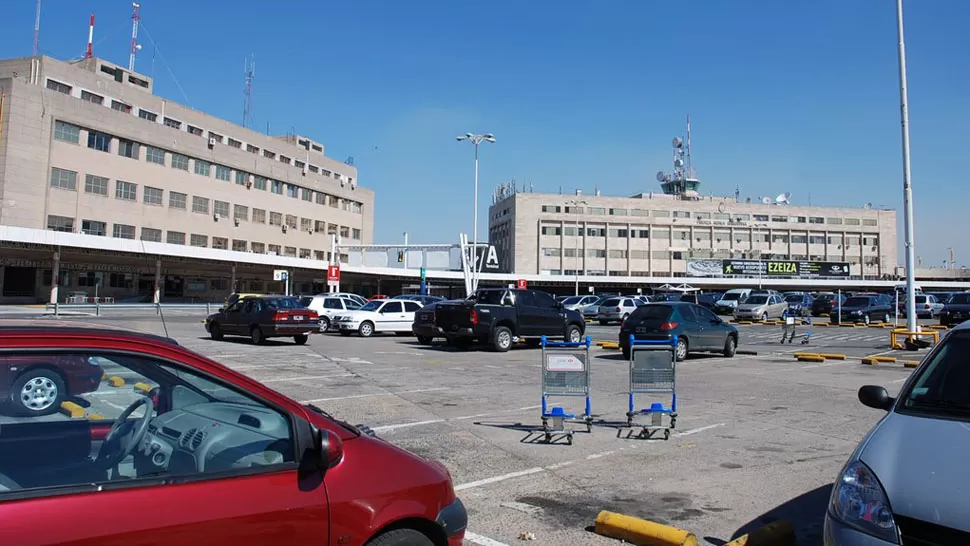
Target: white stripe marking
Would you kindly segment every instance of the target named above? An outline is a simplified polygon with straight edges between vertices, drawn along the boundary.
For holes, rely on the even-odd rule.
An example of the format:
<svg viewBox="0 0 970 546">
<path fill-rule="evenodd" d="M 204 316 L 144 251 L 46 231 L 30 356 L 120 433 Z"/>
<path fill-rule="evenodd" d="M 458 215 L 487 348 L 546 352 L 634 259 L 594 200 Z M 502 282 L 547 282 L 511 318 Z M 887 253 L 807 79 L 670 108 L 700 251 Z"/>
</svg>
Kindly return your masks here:
<svg viewBox="0 0 970 546">
<path fill-rule="evenodd" d="M 483 479 L 455 486 L 453 490 L 458 491 L 478 487 L 514 478 L 538 473 L 546 471 L 546 469 L 541 467 L 535 467 L 524 470 L 510 473 Z"/>
<path fill-rule="evenodd" d="M 300 402 L 304 404 L 311 403 L 362 398 L 389 396 L 394 396 L 404 394 L 429 392 L 436 391 L 449 390 L 449 388 L 435 388 L 419 389 L 404 391 L 365 394 L 325 398 L 307 400 Z"/>
<path fill-rule="evenodd" d="M 508 410 L 455 417 L 403 423 L 388 425 L 377 426 L 371 428 L 376 432 L 384 432 L 425 425 L 446 422 L 465 420 L 499 415 L 541 408 L 541 405 L 530 406 Z"/>
<path fill-rule="evenodd" d="M 279 382 L 324 379 L 353 376 L 356 374 L 346 373 L 341 374 L 312 376 L 303 376 L 287 378 L 267 379 L 262 379 L 252 378 L 262 383 Z"/>
<path fill-rule="evenodd" d="M 509 546 L 506 544 L 495 540 L 466 530 L 464 537 L 465 540 L 474 544 L 481 546 Z"/>
<path fill-rule="evenodd" d="M 432 419 L 434 420 L 429 420 L 396 424 L 372 427 L 372 430 L 376 432 L 385 432 L 400 429 L 438 423 L 445 422 L 445 419 Z"/>
<path fill-rule="evenodd" d="M 686 436 L 691 435 L 713 429 L 724 425 L 727 423 L 719 423 L 684 431 L 674 434 L 674 436 Z"/>
<path fill-rule="evenodd" d="M 904 382 L 909 379 L 908 377 L 900 379 L 891 381 L 890 384 L 896 384 Z"/>
</svg>

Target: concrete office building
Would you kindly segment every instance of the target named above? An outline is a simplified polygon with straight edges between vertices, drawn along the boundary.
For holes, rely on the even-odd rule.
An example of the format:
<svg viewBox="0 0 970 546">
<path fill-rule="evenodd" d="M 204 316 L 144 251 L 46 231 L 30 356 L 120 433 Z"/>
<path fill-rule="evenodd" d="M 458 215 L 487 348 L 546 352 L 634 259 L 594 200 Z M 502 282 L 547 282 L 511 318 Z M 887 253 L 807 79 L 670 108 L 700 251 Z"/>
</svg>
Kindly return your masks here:
<svg viewBox="0 0 970 546">
<path fill-rule="evenodd" d="M 80 292 L 120 297 L 149 294 L 157 287 L 169 298 L 215 299 L 233 290 L 262 292 L 282 289 L 271 282 L 273 268 L 293 268 L 304 291 L 322 290 L 334 234 L 349 242 L 372 243 L 374 192 L 359 186 L 356 167 L 326 157 L 323 145 L 305 136 L 269 136 L 154 95 L 152 79 L 96 57 L 68 63 L 44 56 L 0 61 L 0 225 L 19 240 L 7 240 L 0 256 L 1 301 L 46 300 L 52 279 L 59 280 L 61 302 L 65 293 Z"/>
</svg>

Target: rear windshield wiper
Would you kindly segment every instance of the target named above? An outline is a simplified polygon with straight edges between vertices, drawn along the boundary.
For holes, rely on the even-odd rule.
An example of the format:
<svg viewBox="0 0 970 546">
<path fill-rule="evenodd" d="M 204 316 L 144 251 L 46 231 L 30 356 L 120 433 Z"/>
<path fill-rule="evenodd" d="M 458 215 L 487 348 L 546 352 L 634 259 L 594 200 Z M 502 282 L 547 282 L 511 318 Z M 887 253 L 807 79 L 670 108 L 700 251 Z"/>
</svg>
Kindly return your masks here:
<svg viewBox="0 0 970 546">
<path fill-rule="evenodd" d="M 313 404 L 304 404 L 304 406 L 313 411 L 340 425 L 359 436 L 362 434 L 361 430 L 354 426 L 344 421 L 338 419 L 328 412 Z"/>
</svg>

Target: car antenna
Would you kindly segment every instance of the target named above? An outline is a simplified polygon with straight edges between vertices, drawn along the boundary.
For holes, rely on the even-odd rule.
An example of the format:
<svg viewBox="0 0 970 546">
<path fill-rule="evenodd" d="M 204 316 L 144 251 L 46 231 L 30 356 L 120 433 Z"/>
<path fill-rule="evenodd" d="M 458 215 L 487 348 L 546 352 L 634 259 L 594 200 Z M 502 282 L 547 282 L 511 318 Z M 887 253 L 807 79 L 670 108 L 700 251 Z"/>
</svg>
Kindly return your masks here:
<svg viewBox="0 0 970 546">
<path fill-rule="evenodd" d="M 166 339 L 170 337 L 167 329 L 167 326 L 162 308 L 161 309 L 160 296 L 159 301 L 155 304 L 163 327 L 163 329 Z M 151 271 L 151 262 L 145 246 L 145 241 L 142 239 L 141 244 L 146 261 L 149 266 L 149 271 Z M 160 291 L 160 287 L 156 284 L 153 291 L 153 302 L 155 298 L 154 295 Z M 155 276 L 156 282 L 158 282 L 158 276 Z"/>
</svg>

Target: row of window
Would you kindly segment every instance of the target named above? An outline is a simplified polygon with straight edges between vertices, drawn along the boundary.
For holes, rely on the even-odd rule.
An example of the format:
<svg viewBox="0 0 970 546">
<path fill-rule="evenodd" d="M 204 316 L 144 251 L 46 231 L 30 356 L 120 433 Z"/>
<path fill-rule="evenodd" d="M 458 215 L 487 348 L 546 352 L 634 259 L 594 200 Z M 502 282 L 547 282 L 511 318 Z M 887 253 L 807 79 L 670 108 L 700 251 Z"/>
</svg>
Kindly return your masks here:
<svg viewBox="0 0 970 546">
<path fill-rule="evenodd" d="M 342 175 L 285 155 L 277 153 L 267 149 L 261 149 L 257 146 L 198 127 L 167 116 L 162 116 L 162 124 L 168 127 L 187 132 L 198 137 L 207 138 L 213 143 L 224 144 L 232 148 L 241 149 L 245 146 L 246 151 L 271 159 L 327 177 L 332 177 L 340 181 Z M 46 84 L 47 88 L 64 94 L 73 95 L 73 86 L 52 79 L 48 79 Z M 107 105 L 105 96 L 85 90 L 81 90 L 80 95 L 81 100 L 101 105 Z M 297 145 L 309 151 L 311 150 L 323 154 L 323 147 L 306 139 L 299 139 Z M 115 110 L 130 114 L 134 113 L 132 106 L 116 100 L 110 99 L 110 107 Z M 137 117 L 158 124 L 158 114 L 139 107 Z M 102 66 L 102 71 L 112 68 Z M 352 182 L 352 178 L 348 178 L 347 182 Z"/>
<path fill-rule="evenodd" d="M 595 215 L 628 216 L 687 219 L 712 220 L 730 222 L 762 222 L 843 225 L 856 226 L 860 225 L 873 227 L 878 225 L 876 219 L 792 216 L 778 215 L 716 213 L 700 211 L 679 211 L 592 207 L 548 205 L 542 205 L 541 212 L 548 213 L 584 214 Z M 505 214 L 495 214 L 496 219 Z"/>
<path fill-rule="evenodd" d="M 147 162 L 164 166 L 167 162 L 171 168 L 188 172 L 192 161 L 192 170 L 195 174 L 207 177 L 215 176 L 217 180 L 229 182 L 233 181 L 238 185 L 289 197 L 345 210 L 358 214 L 362 213 L 363 204 L 357 201 L 342 198 L 293 184 L 274 180 L 200 159 L 194 159 L 184 155 L 92 130 L 85 130 L 87 134 L 86 142 L 88 148 L 110 153 L 113 140 L 118 139 L 117 152 L 120 156 L 138 160 L 142 158 L 141 148 L 145 148 L 144 158 Z M 61 141 L 80 145 L 82 128 L 76 125 L 57 120 L 54 129 L 54 138 Z"/>
<path fill-rule="evenodd" d="M 164 243 L 214 249 L 257 253 L 262 254 L 266 253 L 299 258 L 324 260 L 327 253 L 322 250 L 314 250 L 261 242 L 232 239 L 222 237 L 168 230 L 164 234 Z M 47 230 L 66 232 L 74 232 L 75 218 L 52 215 L 47 216 Z M 98 236 L 108 236 L 108 222 L 86 219 L 80 221 L 80 233 Z M 111 226 L 111 236 L 117 238 L 135 240 L 137 226 L 116 223 Z M 151 242 L 163 242 L 163 231 L 155 228 L 141 227 L 139 240 Z"/>
<path fill-rule="evenodd" d="M 601 258 L 642 260 L 653 259 L 657 260 L 666 259 L 680 260 L 685 259 L 729 259 L 744 256 L 750 259 L 754 253 L 726 250 L 699 249 L 683 250 L 653 250 L 587 249 L 563 248 L 546 247 L 541 249 L 542 256 L 552 258 Z M 844 261 L 842 255 L 831 255 L 827 257 L 820 255 L 809 255 L 760 252 L 761 259 L 779 259 L 829 261 Z"/>
<path fill-rule="evenodd" d="M 687 277 L 688 273 L 684 271 L 672 271 L 668 268 L 651 271 L 637 270 L 628 271 L 624 270 L 594 270 L 552 269 L 541 269 L 540 275 L 561 276 L 573 276 L 580 275 L 584 276 L 637 277 Z M 874 268 L 879 264 L 867 263 L 866 265 Z M 854 262 L 850 261 L 849 263 L 854 266 L 859 265 L 859 262 Z M 867 270 L 866 275 L 873 274 Z"/>
<path fill-rule="evenodd" d="M 235 221 L 268 224 L 272 226 L 284 226 L 309 232 L 333 234 L 339 234 L 343 237 L 360 240 L 362 230 L 346 226 L 342 226 L 308 218 L 299 218 L 294 215 L 260 209 L 237 204 L 232 206 L 232 217 Z M 214 219 L 230 217 L 230 203 L 199 196 L 191 196 L 191 212 L 209 215 L 211 209 Z M 79 176 L 77 172 L 55 167 L 51 169 L 50 183 L 52 187 L 72 191 L 77 191 Z M 86 173 L 84 180 L 84 193 L 108 197 L 110 182 L 108 178 Z M 114 199 L 126 201 L 138 201 L 138 185 L 127 181 L 115 180 Z M 142 192 L 142 202 L 147 205 L 164 206 L 164 189 L 144 186 Z M 189 195 L 180 192 L 168 191 L 168 208 L 187 211 Z"/>
<path fill-rule="evenodd" d="M 542 226 L 540 234 L 552 236 L 575 236 L 596 237 L 654 239 L 689 241 L 691 236 L 690 230 L 663 228 L 644 229 L 640 228 L 579 228 L 575 226 Z M 769 233 L 734 232 L 735 242 L 762 242 L 804 244 L 843 244 L 843 235 L 817 235 L 793 234 L 789 237 L 788 233 L 772 233 L 769 238 Z M 869 246 L 878 245 L 879 237 L 874 234 L 862 235 L 862 244 Z M 711 231 L 694 231 L 696 242 L 712 240 Z M 728 232 L 720 232 L 714 231 L 715 242 L 730 242 L 732 235 Z M 859 235 L 850 235 L 845 238 L 849 244 L 859 244 Z"/>
</svg>

